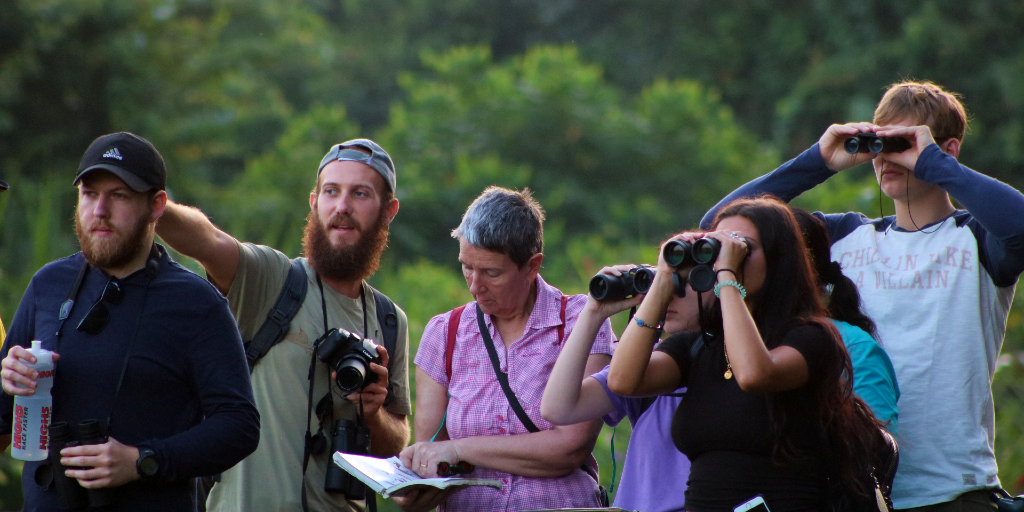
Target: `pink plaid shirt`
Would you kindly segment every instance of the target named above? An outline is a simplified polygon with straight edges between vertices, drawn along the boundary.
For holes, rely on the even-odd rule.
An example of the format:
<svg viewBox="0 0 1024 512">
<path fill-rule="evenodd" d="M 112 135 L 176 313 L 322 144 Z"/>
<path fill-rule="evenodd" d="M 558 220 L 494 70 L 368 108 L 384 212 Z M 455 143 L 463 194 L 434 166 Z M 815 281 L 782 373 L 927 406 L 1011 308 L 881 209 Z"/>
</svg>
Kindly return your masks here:
<svg viewBox="0 0 1024 512">
<path fill-rule="evenodd" d="M 446 374 L 445 350 L 450 312 L 433 317 L 426 327 L 415 360 L 416 365 L 447 389 L 450 396 L 447 411 L 447 430 L 452 439 L 480 436 L 520 435 L 529 433 L 516 416 L 499 384 L 479 330 L 475 302 L 467 305 L 460 320 L 454 353 L 451 383 Z M 554 427 L 540 416 L 540 405 L 543 391 L 564 341 L 558 339 L 562 293 L 537 276 L 537 299 L 522 337 L 506 349 L 488 314 L 485 321 L 497 350 L 501 370 L 507 373 L 510 386 L 530 418 L 540 430 L 548 430 Z M 501 480 L 502 490 L 481 486 L 469 487 L 452 495 L 439 510 L 443 512 L 480 511 L 518 511 L 534 509 L 599 506 L 596 461 L 591 455 L 585 463 L 588 471 L 579 468 L 561 478 L 530 478 L 478 466 L 472 477 Z M 565 318 L 565 337 L 569 334 L 586 302 L 586 295 L 568 296 Z M 591 354 L 611 354 L 613 338 L 610 322 L 606 320 L 597 335 Z"/>
</svg>

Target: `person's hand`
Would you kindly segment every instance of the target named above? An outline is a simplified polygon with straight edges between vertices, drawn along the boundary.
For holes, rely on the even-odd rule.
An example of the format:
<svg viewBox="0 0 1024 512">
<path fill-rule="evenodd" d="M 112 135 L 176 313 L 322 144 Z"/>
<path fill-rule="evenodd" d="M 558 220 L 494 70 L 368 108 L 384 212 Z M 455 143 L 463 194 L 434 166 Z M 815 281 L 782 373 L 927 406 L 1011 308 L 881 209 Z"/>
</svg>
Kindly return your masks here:
<svg viewBox="0 0 1024 512">
<path fill-rule="evenodd" d="M 880 128 L 875 134 L 881 137 L 898 137 L 906 139 L 911 143 L 911 147 L 900 153 L 880 153 L 877 157 L 904 167 L 913 172 L 921 152 L 935 141 L 929 127 L 925 126 L 904 127 L 893 126 Z"/>
<path fill-rule="evenodd" d="M 359 391 L 348 395 L 344 398 L 357 404 L 362 402 L 363 414 L 368 417 L 375 415 L 380 411 L 388 394 L 387 384 L 388 385 L 389 373 L 386 366 L 389 361 L 389 356 L 385 348 L 381 345 L 377 345 L 377 351 L 381 358 L 381 364 L 371 362 L 368 369 L 377 375 L 377 380 Z M 332 380 L 337 378 L 337 373 L 332 371 Z"/>
<path fill-rule="evenodd" d="M 82 487 L 89 488 L 99 488 L 116 487 L 141 478 L 136 469 L 136 463 L 139 457 L 139 451 L 136 447 L 125 445 L 110 437 L 107 442 L 102 444 L 82 445 L 61 449 L 61 464 L 68 468 L 65 472 L 67 476 L 78 480 Z M 69 469 L 73 467 L 77 467 L 85 469 Z"/>
<path fill-rule="evenodd" d="M 463 488 L 463 486 L 456 486 L 443 489 L 439 489 L 432 487 L 424 487 L 413 489 L 401 497 L 394 497 L 393 499 L 400 509 L 406 512 L 425 512 L 435 508 L 445 501 L 454 492 Z"/>
<path fill-rule="evenodd" d="M 748 255 L 748 244 L 738 234 L 731 232 L 723 231 L 710 232 L 707 236 L 713 238 L 721 243 L 721 249 L 715 263 L 714 268 L 716 272 L 721 269 L 729 269 L 733 271 L 734 276 L 732 279 L 739 281 L 739 277 L 738 273 L 745 259 Z"/>
<path fill-rule="evenodd" d="M 879 127 L 870 123 L 863 122 L 861 123 L 834 124 L 829 127 L 819 140 L 819 151 L 828 168 L 837 172 L 859 165 L 876 157 L 875 153 L 859 153 L 851 154 L 846 152 L 844 145 L 846 139 L 859 133 L 877 132 Z"/>
<path fill-rule="evenodd" d="M 399 458 L 405 466 L 425 478 L 437 477 L 437 467 L 439 462 L 457 463 L 461 461 L 457 448 L 456 441 L 437 441 L 433 442 L 419 442 L 407 447 L 399 454 Z"/>
<path fill-rule="evenodd" d="M 4 391 L 10 395 L 30 396 L 34 394 L 37 383 L 38 373 L 22 361 L 26 361 L 30 364 L 35 364 L 37 359 L 29 350 L 19 346 L 12 346 L 8 354 L 0 363 L 0 382 Z M 53 352 L 53 359 L 55 363 L 59 358 L 59 354 Z"/>
<path fill-rule="evenodd" d="M 633 297 L 616 301 L 598 301 L 593 296 L 588 294 L 587 297 L 587 302 L 584 308 L 600 318 L 607 318 L 620 312 L 638 305 L 643 299 L 643 295 L 637 295 Z M 631 264 L 621 264 L 602 268 L 598 273 L 615 276 L 620 276 L 627 273 L 638 265 Z"/>
</svg>

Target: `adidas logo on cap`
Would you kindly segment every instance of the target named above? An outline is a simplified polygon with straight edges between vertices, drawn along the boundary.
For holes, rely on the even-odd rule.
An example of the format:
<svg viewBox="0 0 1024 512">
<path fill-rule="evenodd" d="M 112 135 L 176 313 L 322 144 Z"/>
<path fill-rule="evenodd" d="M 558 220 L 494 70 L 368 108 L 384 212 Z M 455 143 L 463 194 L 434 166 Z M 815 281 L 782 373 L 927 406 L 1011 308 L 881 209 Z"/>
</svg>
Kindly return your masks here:
<svg viewBox="0 0 1024 512">
<path fill-rule="evenodd" d="M 109 150 L 102 155 L 103 158 L 111 158 L 119 160 L 124 160 L 117 148 L 116 147 Z"/>
</svg>

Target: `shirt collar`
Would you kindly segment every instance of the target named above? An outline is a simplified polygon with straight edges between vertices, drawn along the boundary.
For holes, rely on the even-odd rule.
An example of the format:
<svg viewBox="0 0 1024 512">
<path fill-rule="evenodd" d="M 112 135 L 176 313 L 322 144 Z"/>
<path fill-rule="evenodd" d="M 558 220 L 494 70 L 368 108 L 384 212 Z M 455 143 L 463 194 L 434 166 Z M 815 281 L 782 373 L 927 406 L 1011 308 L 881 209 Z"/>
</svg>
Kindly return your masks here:
<svg viewBox="0 0 1024 512">
<path fill-rule="evenodd" d="M 561 299 L 562 293 L 556 288 L 546 283 L 539 274 L 536 279 L 537 297 L 529 319 L 526 326 L 526 330 L 533 329 L 539 329 L 561 325 L 562 323 L 560 312 L 561 308 Z"/>
</svg>

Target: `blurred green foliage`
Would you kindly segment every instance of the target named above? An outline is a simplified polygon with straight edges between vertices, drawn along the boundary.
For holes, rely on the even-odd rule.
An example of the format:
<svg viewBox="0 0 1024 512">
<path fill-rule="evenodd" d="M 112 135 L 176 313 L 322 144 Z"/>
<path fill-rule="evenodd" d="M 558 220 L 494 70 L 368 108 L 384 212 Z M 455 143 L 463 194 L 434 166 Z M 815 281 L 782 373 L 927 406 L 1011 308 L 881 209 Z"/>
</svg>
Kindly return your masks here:
<svg viewBox="0 0 1024 512">
<path fill-rule="evenodd" d="M 152 140 L 168 160 L 170 192 L 175 199 L 198 206 L 220 226 L 242 240 L 266 243 L 298 256 L 316 165 L 331 144 L 357 136 L 372 136 L 390 150 L 397 163 L 400 210 L 385 261 L 373 281 L 407 311 L 414 347 L 428 318 L 470 300 L 455 259 L 457 245 L 448 235 L 469 203 L 485 186 L 530 187 L 547 211 L 544 277 L 568 293 L 582 293 L 591 274 L 611 262 L 654 262 L 658 243 L 670 233 L 695 226 L 703 212 L 729 190 L 810 146 L 830 123 L 869 119 L 885 85 L 904 78 L 930 79 L 964 95 L 973 123 L 960 156 L 965 163 L 1021 188 L 1024 139 L 1024 3 L 992 0 L 913 2 L 810 0 L 793 1 L 603 0 L 307 0 L 303 2 L 208 0 L 11 0 L 0 3 L 0 177 L 13 186 L 0 196 L 0 316 L 10 322 L 28 280 L 42 264 L 78 250 L 71 223 L 76 195 L 70 183 L 83 149 L 96 136 L 118 130 L 134 131 Z M 1010 490 L 1024 493 L 1024 323 L 1019 295 L 1009 317 L 1005 344 L 994 382 L 1001 481 Z M 891 213 L 891 203 L 879 205 L 877 186 L 868 169 L 855 169 L 833 178 L 795 201 L 805 209 Z M 0 509 L 20 507 L 18 466 L 4 458 L 0 475 Z M 610 429 L 604 431 L 596 449 L 605 485 L 610 479 Z M 621 424 L 616 437 L 619 471 L 630 428 Z"/>
</svg>

